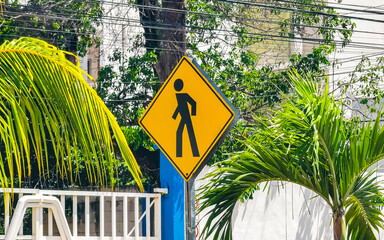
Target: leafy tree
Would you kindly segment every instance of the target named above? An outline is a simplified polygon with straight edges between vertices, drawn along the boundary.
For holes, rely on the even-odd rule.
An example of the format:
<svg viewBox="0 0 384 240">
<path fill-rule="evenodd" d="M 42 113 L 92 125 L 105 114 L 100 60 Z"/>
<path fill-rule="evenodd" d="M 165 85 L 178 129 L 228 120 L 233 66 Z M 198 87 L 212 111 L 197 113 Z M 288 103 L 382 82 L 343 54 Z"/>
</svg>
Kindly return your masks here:
<svg viewBox="0 0 384 240">
<path fill-rule="evenodd" d="M 46 41 L 55 46 L 75 54 L 85 55 L 87 48 L 99 41 L 95 36 L 96 28 L 101 22 L 102 10 L 100 1 L 84 1 L 72 0 L 68 1 L 60 0 L 29 0 L 25 3 L 17 0 L 5 0 L 0 2 L 2 8 L 0 22 L 0 44 L 6 40 L 11 40 L 22 36 L 39 38 Z"/>
<path fill-rule="evenodd" d="M 154 73 L 153 64 L 157 62 L 157 56 L 152 52 L 147 52 L 139 57 L 135 56 L 124 60 L 121 53 L 117 52 L 111 57 L 112 61 L 120 63 L 116 72 L 113 65 L 108 65 L 102 68 L 99 74 L 99 79 L 97 82 L 97 91 L 99 96 L 105 101 L 107 106 L 116 117 L 119 124 L 123 126 L 131 126 L 136 125 L 142 109 L 148 105 L 153 97 L 152 94 L 159 89 L 159 79 Z"/>
<path fill-rule="evenodd" d="M 159 162 L 154 160 L 159 158 L 159 150 L 154 151 L 154 144 L 146 133 L 139 127 L 138 122 L 139 118 L 148 104 L 152 99 L 152 94 L 159 89 L 159 79 L 154 73 L 153 64 L 157 63 L 157 57 L 154 52 L 148 51 L 140 57 L 123 58 L 123 55 L 117 52 L 112 56 L 111 60 L 119 62 L 119 66 L 116 72 L 114 65 L 107 65 L 101 69 L 97 83 L 97 93 L 103 100 L 108 108 L 116 117 L 117 122 L 122 126 L 122 130 L 126 138 L 129 145 L 133 148 L 134 154 L 143 172 L 143 182 L 154 187 L 159 186 Z M 119 185 L 123 186 L 134 182 L 132 176 L 123 164 L 119 169 L 120 174 Z"/>
<path fill-rule="evenodd" d="M 259 113 L 264 114 L 266 108 L 281 101 L 281 92 L 287 93 L 291 89 L 287 80 L 289 71 L 293 69 L 317 76 L 324 74 L 323 65 L 329 65 L 326 55 L 335 50 L 335 35 L 339 33 L 343 45 L 348 44 L 355 25 L 348 19 L 339 17 L 335 9 L 320 1 L 268 1 L 264 3 L 235 1 L 206 1 L 196 0 L 184 2 L 179 0 L 164 1 L 154 0 L 146 1 L 136 0 L 135 4 L 140 14 L 140 18 L 144 33 L 131 39 L 135 48 L 146 48 L 146 54 L 140 53 L 122 61 L 124 53 L 118 53 L 118 58 L 112 57 L 121 68 L 106 67 L 102 69 L 97 84 L 97 88 L 103 99 L 107 101 L 112 111 L 116 110 L 119 122 L 131 128 L 136 128 L 138 118 L 152 98 L 161 84 L 176 65 L 181 56 L 186 54 L 195 58 L 228 98 L 240 112 L 242 121 L 234 131 L 234 135 L 224 142 L 212 162 L 222 160 L 229 149 L 235 150 L 241 147 L 234 139 L 246 133 L 243 126 L 254 122 L 252 115 Z M 313 50 L 301 54 L 290 50 L 291 41 L 301 40 L 306 43 L 313 43 Z M 149 64 L 142 68 L 136 67 L 136 63 L 145 60 Z M 286 56 L 275 61 L 267 61 L 268 56 L 276 59 L 277 54 Z M 276 51 L 270 50 L 271 45 L 284 50 Z M 146 139 L 144 145 L 150 145 L 149 139 Z M 134 68 L 137 76 L 131 76 Z M 139 78 L 144 84 L 136 84 Z M 145 91 L 146 98 L 140 98 Z M 156 58 L 147 58 L 155 54 Z M 133 102 L 133 98 L 142 100 Z M 158 72 L 161 65 L 162 72 Z M 266 50 L 263 54 L 260 49 Z"/>
<path fill-rule="evenodd" d="M 65 58 L 66 53 L 43 41 L 31 38 L 22 38 L 11 42 L 7 41 L 0 46 L 0 137 L 0 182 L 2 187 L 13 187 L 16 178 L 21 186 L 22 178 L 31 176 L 32 172 L 39 172 L 40 177 L 48 177 L 52 166 L 49 160 L 49 150 L 55 157 L 54 165 L 57 174 L 74 182 L 80 179 L 81 168 L 84 166 L 86 175 L 90 182 L 99 185 L 114 185 L 116 174 L 115 170 L 120 164 L 117 158 L 117 149 L 139 187 L 142 191 L 141 173 L 124 135 L 114 117 L 96 93 L 85 81 L 82 74 L 84 73 L 78 66 L 74 65 Z M 36 160 L 34 167 L 32 163 L 32 159 Z"/>
<path fill-rule="evenodd" d="M 372 59 L 368 57 L 362 57 L 361 61 L 357 65 L 354 70 L 350 73 L 348 79 L 337 83 L 337 87 L 335 91 L 339 90 L 343 94 L 347 96 L 344 100 L 346 106 L 352 105 L 352 101 L 360 104 L 366 108 L 366 112 L 359 112 L 359 115 L 368 117 L 372 115 L 378 111 L 382 109 L 382 103 L 384 96 L 384 92 L 382 88 L 381 80 L 383 76 L 384 72 L 384 57 L 380 56 L 375 59 Z"/>
<path fill-rule="evenodd" d="M 271 0 L 264 3 L 258 3 L 231 1 L 212 1 L 205 3 L 198 1 L 188 1 L 188 8 L 197 13 L 203 9 L 210 14 L 192 14 L 187 18 L 189 26 L 199 26 L 190 33 L 190 47 L 193 57 L 197 58 L 203 68 L 218 85 L 231 102 L 238 108 L 243 119 L 252 122 L 252 114 L 266 106 L 271 106 L 281 101 L 280 92 L 287 93 L 290 89 L 288 82 L 288 72 L 295 68 L 300 73 L 305 73 L 319 76 L 324 74 L 324 66 L 330 65 L 326 56 L 335 50 L 335 35 L 339 33 L 343 45 L 349 43 L 354 25 L 349 19 L 339 17 L 334 9 L 319 1 L 277 1 Z M 292 41 L 303 41 L 305 45 L 314 42 L 312 51 L 300 53 L 290 50 Z M 271 53 L 273 58 L 281 54 L 286 56 L 273 61 L 266 61 Z M 269 50 L 270 46 L 281 46 L 278 51 Z M 210 32 L 206 29 L 216 29 Z M 260 53 L 262 48 L 266 53 Z M 219 30 L 226 34 L 220 34 Z"/>
<path fill-rule="evenodd" d="M 232 231 L 231 226 L 234 207 L 238 201 L 245 201 L 249 199 L 260 183 L 274 181 L 291 182 L 302 186 L 314 192 L 326 202 L 333 211 L 333 219 L 334 239 L 375 239 L 374 233 L 383 227 L 383 216 L 381 212 L 382 200 L 382 188 L 374 173 L 376 169 L 374 164 L 384 158 L 384 127 L 380 125 L 380 113 L 375 122 L 366 122 L 359 119 L 345 120 L 341 103 L 337 103 L 328 93 L 328 85 L 323 89 L 312 79 L 293 74 L 290 81 L 295 91 L 293 97 L 285 97 L 285 102 L 279 110 L 274 111 L 271 119 L 257 119 L 259 125 L 252 129 L 252 134 L 249 138 L 242 140 L 247 150 L 232 155 L 229 159 L 216 164 L 218 168 L 207 176 L 209 183 L 201 189 L 199 211 L 208 210 L 207 222 L 201 236 L 205 240 L 209 235 L 216 239 L 232 239 Z"/>
<path fill-rule="evenodd" d="M 135 54 L 132 50 L 129 58 L 123 58 L 125 53 L 117 52 L 111 58 L 121 67 L 107 66 L 101 70 L 97 85 L 98 92 L 117 117 L 119 122 L 128 128 L 130 133 L 144 142 L 135 141 L 135 145 L 151 146 L 151 141 L 139 127 L 136 121 L 182 55 L 186 54 L 195 58 L 228 98 L 240 112 L 241 120 L 213 157 L 211 163 L 225 159 L 229 152 L 244 148 L 236 139 L 247 134 L 246 125 L 253 123 L 253 114 L 265 114 L 266 107 L 276 105 L 281 101 L 281 92 L 287 93 L 291 88 L 287 80 L 289 70 L 296 69 L 300 72 L 319 76 L 324 74 L 323 66 L 330 65 L 326 56 L 335 50 L 334 36 L 340 34 L 343 45 L 349 43 L 354 25 L 349 19 L 338 17 L 334 9 L 319 1 L 303 1 L 295 2 L 267 1 L 266 8 L 257 3 L 250 4 L 234 1 L 203 1 L 197 0 L 184 2 L 179 0 L 165 1 L 154 0 L 146 1 L 137 1 L 136 3 L 144 33 L 131 38 L 135 49 L 142 48 L 146 49 L 146 53 Z M 304 39 L 305 44 L 314 43 L 312 51 L 300 53 L 290 51 L 291 43 L 295 38 Z M 279 55 L 286 56 L 273 61 L 267 61 L 268 57 L 275 59 Z M 272 52 L 271 48 L 286 49 Z"/>
</svg>

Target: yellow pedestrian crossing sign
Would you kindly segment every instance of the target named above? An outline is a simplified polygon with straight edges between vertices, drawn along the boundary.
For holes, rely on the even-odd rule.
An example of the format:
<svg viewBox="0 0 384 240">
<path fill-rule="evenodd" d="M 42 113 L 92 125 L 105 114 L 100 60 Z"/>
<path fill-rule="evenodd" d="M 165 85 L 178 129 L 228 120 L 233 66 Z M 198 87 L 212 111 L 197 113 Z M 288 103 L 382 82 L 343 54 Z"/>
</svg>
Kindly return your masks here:
<svg viewBox="0 0 384 240">
<path fill-rule="evenodd" d="M 213 153 L 235 123 L 238 118 L 237 111 L 216 86 L 196 62 L 191 60 L 186 57 L 183 57 L 158 92 L 142 116 L 139 121 L 140 125 L 152 139 L 167 157 L 185 180 L 189 181 L 193 175 L 198 173 L 201 168 Z"/>
</svg>

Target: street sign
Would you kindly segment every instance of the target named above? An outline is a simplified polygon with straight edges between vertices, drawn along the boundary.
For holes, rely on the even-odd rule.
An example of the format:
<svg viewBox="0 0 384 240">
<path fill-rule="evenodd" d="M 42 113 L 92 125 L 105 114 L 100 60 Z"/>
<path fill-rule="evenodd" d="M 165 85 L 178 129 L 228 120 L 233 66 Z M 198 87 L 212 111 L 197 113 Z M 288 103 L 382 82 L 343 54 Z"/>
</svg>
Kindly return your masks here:
<svg viewBox="0 0 384 240">
<path fill-rule="evenodd" d="M 139 124 L 153 140 L 171 162 L 185 180 L 189 181 L 193 175 L 198 173 L 203 164 L 213 153 L 239 117 L 236 110 L 196 62 L 191 60 L 186 57 L 183 57 L 158 92 L 140 119 Z"/>
</svg>

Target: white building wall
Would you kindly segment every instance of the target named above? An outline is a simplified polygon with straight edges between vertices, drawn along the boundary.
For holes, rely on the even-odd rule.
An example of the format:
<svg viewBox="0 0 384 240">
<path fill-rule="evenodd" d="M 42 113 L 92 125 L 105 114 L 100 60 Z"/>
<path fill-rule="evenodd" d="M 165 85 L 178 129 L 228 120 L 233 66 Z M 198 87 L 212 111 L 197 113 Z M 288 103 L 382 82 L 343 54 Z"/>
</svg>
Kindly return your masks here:
<svg viewBox="0 0 384 240">
<path fill-rule="evenodd" d="M 116 66 L 115 71 L 117 71 L 118 65 L 116 62 L 110 60 L 111 56 L 117 51 L 123 53 L 122 57 L 122 61 L 135 54 L 140 53 L 144 53 L 145 49 L 142 47 L 135 47 L 135 41 L 141 41 L 140 38 L 144 32 L 140 22 L 139 13 L 135 7 L 135 5 L 128 0 L 110 0 L 112 1 L 103 2 L 104 13 L 101 25 L 97 27 L 97 35 L 100 39 L 101 43 L 99 48 L 94 47 L 94 46 L 89 49 L 86 56 L 79 59 L 81 68 L 96 80 L 98 77 L 98 71 L 103 67 L 109 65 Z M 95 83 L 86 77 L 85 78 L 92 87 L 95 87 Z"/>
<path fill-rule="evenodd" d="M 252 200 L 237 205 L 233 218 L 233 236 L 234 240 L 256 239 L 261 240 L 280 240 L 284 239 L 291 240 L 323 240 L 333 239 L 332 218 L 332 212 L 323 199 L 316 197 L 316 194 L 300 186 L 290 183 L 271 182 L 270 188 L 266 188 L 265 191 L 260 190 L 255 192 Z M 196 190 L 207 181 L 202 179 L 205 174 L 212 169 L 205 167 L 199 175 L 196 182 Z M 197 221 L 202 220 L 198 226 L 200 232 L 203 228 L 205 221 L 201 214 L 196 217 Z M 262 184 L 261 189 L 264 189 Z"/>
<path fill-rule="evenodd" d="M 144 47 L 135 47 L 134 42 L 137 36 L 141 36 L 144 31 L 140 23 L 139 13 L 130 0 L 114 0 L 103 3 L 104 11 L 105 15 L 103 21 L 103 25 L 101 26 L 99 36 L 102 42 L 100 49 L 100 65 L 104 66 L 115 63 L 109 60 L 110 56 L 117 50 L 125 54 L 125 57 L 129 57 L 129 52 L 140 52 L 144 53 Z"/>
<path fill-rule="evenodd" d="M 326 204 L 324 200 L 319 198 L 311 199 L 316 196 L 314 193 L 302 187 L 289 183 L 285 183 L 283 188 L 280 183 L 272 182 L 268 195 L 268 190 L 255 192 L 254 199 L 246 203 L 237 205 L 234 228 L 234 235 L 236 240 L 247 239 L 261 239 L 265 240 L 284 239 L 295 239 L 299 240 L 320 239 L 332 239 L 332 230 L 330 226 L 332 216 L 331 210 Z"/>
<path fill-rule="evenodd" d="M 355 31 L 352 36 L 352 43 L 343 48 L 338 43 L 337 51 L 329 56 L 329 59 L 331 63 L 338 59 L 338 62 L 332 67 L 329 69 L 330 91 L 335 90 L 335 95 L 338 99 L 340 95 L 340 88 L 338 88 L 338 83 L 346 83 L 350 81 L 350 75 L 362 59 L 364 57 L 369 57 L 373 63 L 377 57 L 384 55 L 384 23 L 355 19 L 350 19 L 356 23 Z M 335 6 L 343 8 L 348 8 L 371 11 L 384 11 L 384 2 L 381 0 L 367 0 L 363 1 L 359 0 L 343 0 L 342 5 L 334 5 L 338 0 L 328 0 L 331 6 Z M 350 109 L 346 109 L 348 117 L 361 116 L 361 113 L 365 113 L 365 106 L 359 103 L 362 97 L 348 91 L 343 99 L 351 99 Z M 384 21 L 384 14 L 366 13 L 360 11 L 346 10 L 338 10 L 340 15 L 353 17 L 373 19 Z M 376 115 L 366 114 L 370 117 L 374 118 Z M 335 40 L 340 41 L 339 36 Z"/>
</svg>

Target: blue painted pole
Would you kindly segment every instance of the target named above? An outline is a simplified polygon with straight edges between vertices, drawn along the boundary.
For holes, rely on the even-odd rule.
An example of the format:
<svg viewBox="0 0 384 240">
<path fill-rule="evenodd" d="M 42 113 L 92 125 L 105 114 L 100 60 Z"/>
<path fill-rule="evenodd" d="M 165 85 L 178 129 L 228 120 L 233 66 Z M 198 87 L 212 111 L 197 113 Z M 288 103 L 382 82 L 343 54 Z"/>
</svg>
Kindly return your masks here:
<svg viewBox="0 0 384 240">
<path fill-rule="evenodd" d="M 184 196 L 185 196 L 184 186 L 185 182 L 184 180 L 177 171 L 164 154 L 160 151 L 160 176 L 161 188 L 168 188 L 168 194 L 162 196 L 162 200 L 161 209 L 162 214 L 161 218 L 162 224 L 161 226 L 162 230 L 162 240 L 185 240 L 185 209 L 184 204 L 185 200 Z"/>
<path fill-rule="evenodd" d="M 143 218 L 142 225 L 142 230 L 143 236 L 146 236 L 146 228 L 147 230 L 146 221 L 147 215 Z M 144 212 L 145 212 L 147 208 L 146 204 L 146 200 L 145 198 L 141 200 L 142 210 L 142 214 L 144 214 Z M 151 187 L 149 184 L 147 186 L 146 193 L 150 193 Z"/>
</svg>

